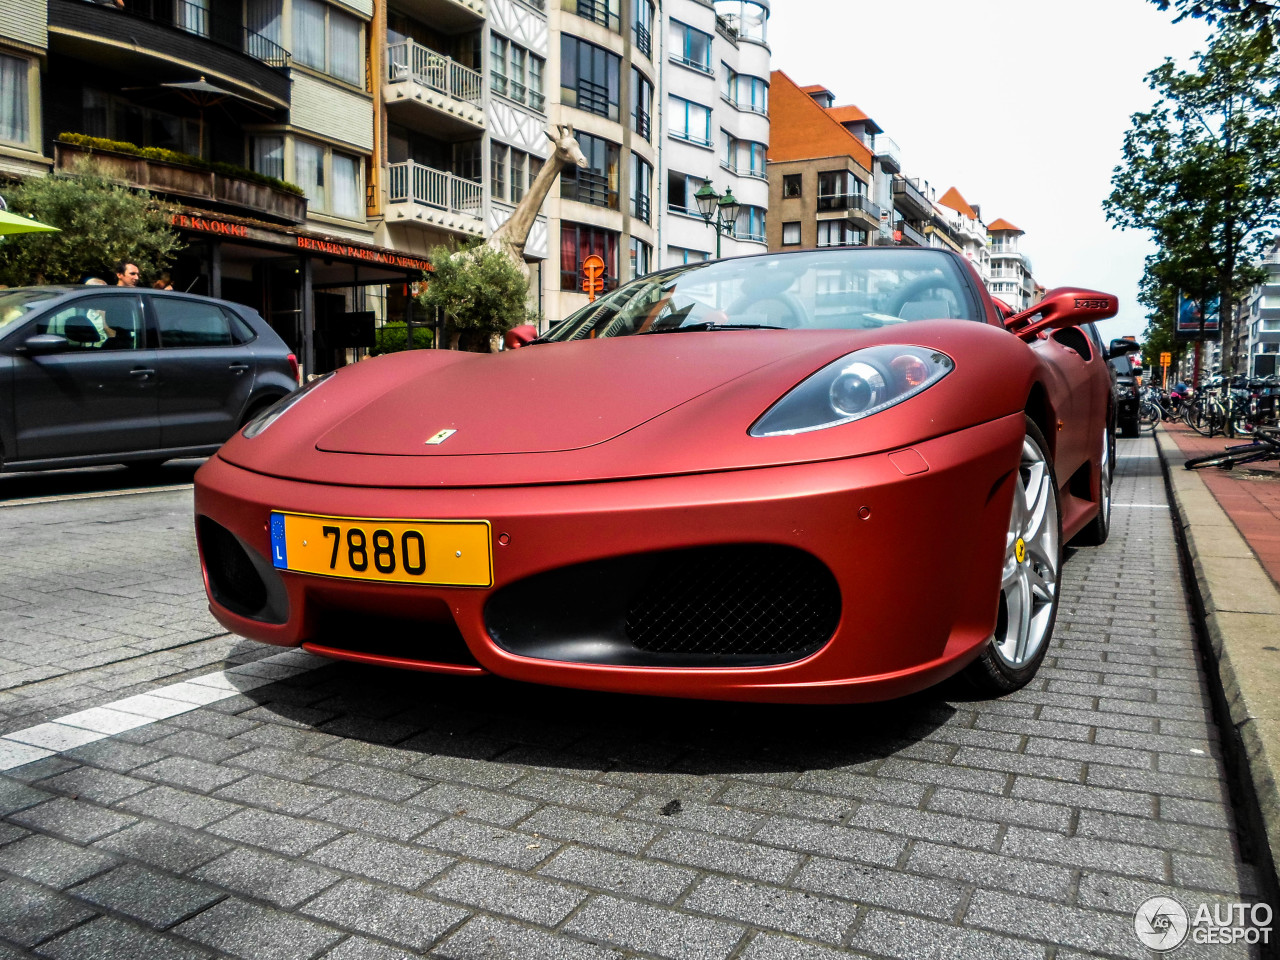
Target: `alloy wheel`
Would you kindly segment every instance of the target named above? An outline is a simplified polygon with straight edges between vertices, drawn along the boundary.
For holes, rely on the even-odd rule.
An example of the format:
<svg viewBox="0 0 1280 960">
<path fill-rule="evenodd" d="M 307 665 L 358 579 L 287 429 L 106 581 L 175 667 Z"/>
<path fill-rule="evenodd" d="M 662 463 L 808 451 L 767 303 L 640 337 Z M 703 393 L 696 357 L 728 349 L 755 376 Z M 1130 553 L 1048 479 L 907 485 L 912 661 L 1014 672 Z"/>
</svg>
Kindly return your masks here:
<svg viewBox="0 0 1280 960">
<path fill-rule="evenodd" d="M 1004 663 L 1015 668 L 1036 658 L 1051 632 L 1057 601 L 1058 576 L 1061 556 L 1057 494 L 1047 458 L 1033 437 L 1026 436 L 1016 480 L 1002 576 L 1000 612 L 992 648 Z M 1110 507 L 1109 461 L 1104 467 L 1106 504 Z"/>
</svg>

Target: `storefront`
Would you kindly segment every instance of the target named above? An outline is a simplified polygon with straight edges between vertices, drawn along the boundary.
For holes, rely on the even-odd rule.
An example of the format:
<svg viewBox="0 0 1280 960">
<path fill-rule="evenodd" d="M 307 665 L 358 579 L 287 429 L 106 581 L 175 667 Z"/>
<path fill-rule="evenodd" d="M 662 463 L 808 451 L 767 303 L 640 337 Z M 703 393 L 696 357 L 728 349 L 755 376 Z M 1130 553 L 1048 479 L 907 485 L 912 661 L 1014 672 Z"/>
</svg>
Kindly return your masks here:
<svg viewBox="0 0 1280 960">
<path fill-rule="evenodd" d="M 373 345 L 375 328 L 390 320 L 430 326 L 411 295 L 411 285 L 419 283 L 431 266 L 428 260 L 392 250 L 251 219 L 187 209 L 173 215 L 172 223 L 188 244 L 170 271 L 173 288 L 232 300 L 256 308 L 298 356 L 305 374 L 323 373 L 363 357 Z"/>
</svg>

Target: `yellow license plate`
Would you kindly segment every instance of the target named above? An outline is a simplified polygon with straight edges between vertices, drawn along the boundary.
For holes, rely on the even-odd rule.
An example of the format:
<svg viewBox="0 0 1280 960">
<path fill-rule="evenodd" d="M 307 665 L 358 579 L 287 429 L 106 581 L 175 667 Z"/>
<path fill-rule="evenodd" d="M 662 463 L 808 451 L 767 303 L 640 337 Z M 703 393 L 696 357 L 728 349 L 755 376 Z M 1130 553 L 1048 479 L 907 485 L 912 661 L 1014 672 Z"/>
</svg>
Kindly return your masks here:
<svg viewBox="0 0 1280 960">
<path fill-rule="evenodd" d="M 491 528 L 488 521 L 391 520 L 336 517 L 273 512 L 270 518 L 273 564 L 278 569 L 357 580 L 435 585 L 484 587 L 492 584 Z"/>
</svg>

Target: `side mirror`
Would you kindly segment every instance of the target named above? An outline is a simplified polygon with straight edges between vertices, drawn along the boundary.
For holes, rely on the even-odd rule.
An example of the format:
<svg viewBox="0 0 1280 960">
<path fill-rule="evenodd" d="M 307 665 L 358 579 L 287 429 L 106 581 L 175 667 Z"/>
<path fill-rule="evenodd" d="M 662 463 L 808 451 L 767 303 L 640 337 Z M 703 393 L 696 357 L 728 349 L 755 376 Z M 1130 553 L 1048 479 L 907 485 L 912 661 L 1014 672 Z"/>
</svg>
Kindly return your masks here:
<svg viewBox="0 0 1280 960">
<path fill-rule="evenodd" d="M 1029 309 L 1004 319 L 1005 328 L 1020 338 L 1029 341 L 1045 330 L 1069 327 L 1114 317 L 1118 311 L 1118 298 L 1114 295 L 1086 289 L 1064 287 L 1051 289 L 1041 301 Z"/>
<path fill-rule="evenodd" d="M 1141 349 L 1140 344 L 1128 339 L 1118 338 L 1120 339 L 1114 339 L 1110 342 L 1107 355 L 1107 359 L 1112 359 L 1137 352 Z"/>
<path fill-rule="evenodd" d="M 27 338 L 19 345 L 16 352 L 28 355 L 38 355 L 55 353 L 65 351 L 69 345 L 68 341 L 65 337 L 54 334 L 38 334 Z"/>
</svg>

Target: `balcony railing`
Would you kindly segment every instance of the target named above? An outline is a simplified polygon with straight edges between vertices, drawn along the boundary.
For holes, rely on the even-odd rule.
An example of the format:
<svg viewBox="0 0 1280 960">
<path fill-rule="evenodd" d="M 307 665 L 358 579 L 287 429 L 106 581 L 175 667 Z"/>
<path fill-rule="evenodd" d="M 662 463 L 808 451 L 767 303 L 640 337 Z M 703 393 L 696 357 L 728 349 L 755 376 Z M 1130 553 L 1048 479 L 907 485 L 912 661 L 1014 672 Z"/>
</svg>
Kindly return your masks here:
<svg viewBox="0 0 1280 960">
<path fill-rule="evenodd" d="M 925 236 L 915 227 L 905 221 L 899 221 L 895 228 L 900 231 L 905 239 L 908 239 L 917 245 L 922 246 L 928 245 Z"/>
<path fill-rule="evenodd" d="M 643 24 L 637 23 L 633 25 L 633 35 L 635 47 L 647 58 L 652 58 L 652 41 L 650 31 Z"/>
<path fill-rule="evenodd" d="M 243 53 L 272 67 L 281 68 L 289 66 L 290 54 L 279 44 L 244 26 L 238 17 L 225 15 L 225 11 L 231 4 L 211 2 L 203 5 L 185 0 L 124 0 L 123 12 L 149 21 L 168 25 L 187 33 L 204 38 L 217 45 Z"/>
<path fill-rule="evenodd" d="M 387 46 L 388 81 L 393 83 L 411 80 L 456 100 L 478 106 L 482 103 L 483 80 L 482 74 L 412 40 L 406 40 Z"/>
<path fill-rule="evenodd" d="M 681 54 L 672 53 L 670 56 L 671 61 L 699 72 L 709 75 L 714 75 L 714 71 L 709 64 L 689 59 Z"/>
<path fill-rule="evenodd" d="M 650 198 L 645 195 L 639 195 L 632 198 L 632 215 L 645 223 L 651 223 L 651 207 Z"/>
<path fill-rule="evenodd" d="M 883 166 L 891 168 L 893 172 L 901 171 L 900 149 L 897 143 L 892 139 L 883 135 L 876 135 L 875 140 L 875 146 L 874 150 L 875 156 L 881 160 Z"/>
<path fill-rule="evenodd" d="M 483 218 L 483 189 L 481 184 L 411 161 L 389 164 L 388 199 L 391 203 L 416 203 L 456 214 L 470 216 L 479 220 Z"/>
<path fill-rule="evenodd" d="M 610 4 L 602 0 L 577 0 L 576 11 L 579 16 L 597 23 L 617 33 L 621 33 L 621 22 L 619 13 L 609 9 Z"/>
<path fill-rule="evenodd" d="M 651 119 L 649 114 L 643 111 L 639 111 L 632 114 L 632 129 L 647 141 L 651 139 Z"/>
<path fill-rule="evenodd" d="M 817 205 L 817 211 L 837 211 L 841 210 L 862 211 L 874 219 L 878 219 L 880 215 L 880 207 L 863 194 L 836 194 L 832 195 L 819 195 Z"/>
<path fill-rule="evenodd" d="M 606 175 L 580 169 L 572 169 L 562 174 L 561 198 L 618 210 L 618 192 L 610 186 L 609 179 Z"/>
</svg>

